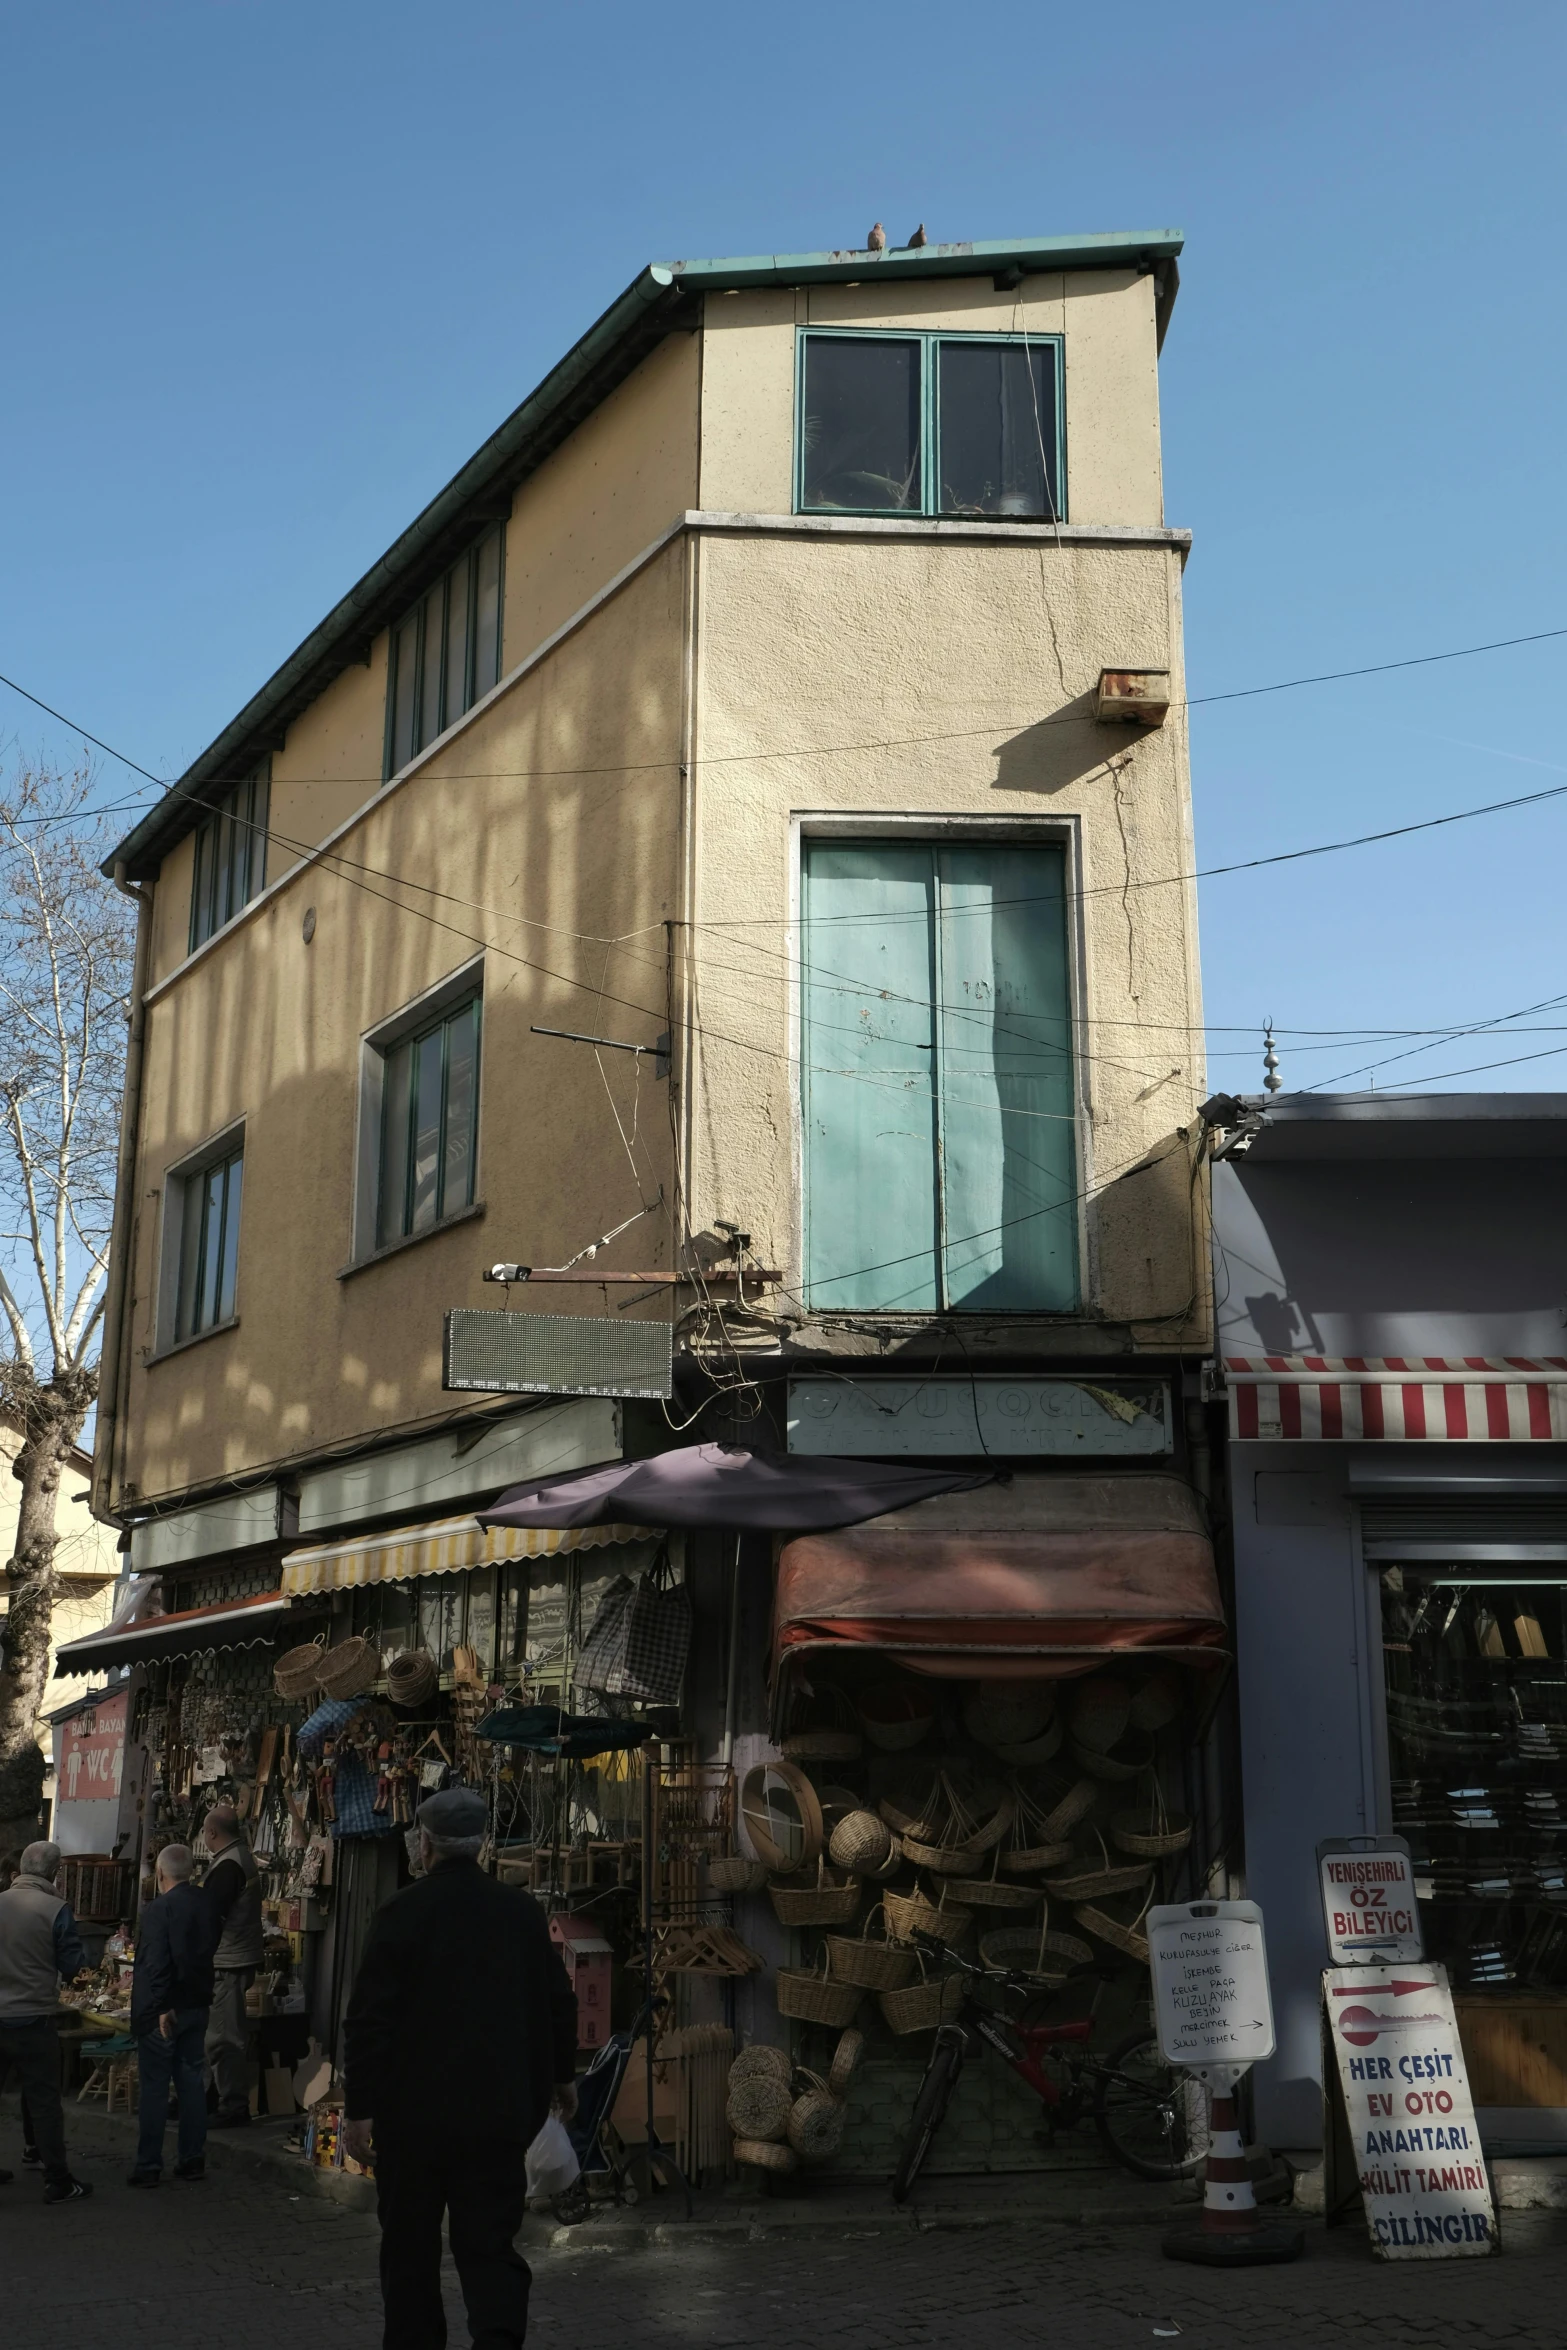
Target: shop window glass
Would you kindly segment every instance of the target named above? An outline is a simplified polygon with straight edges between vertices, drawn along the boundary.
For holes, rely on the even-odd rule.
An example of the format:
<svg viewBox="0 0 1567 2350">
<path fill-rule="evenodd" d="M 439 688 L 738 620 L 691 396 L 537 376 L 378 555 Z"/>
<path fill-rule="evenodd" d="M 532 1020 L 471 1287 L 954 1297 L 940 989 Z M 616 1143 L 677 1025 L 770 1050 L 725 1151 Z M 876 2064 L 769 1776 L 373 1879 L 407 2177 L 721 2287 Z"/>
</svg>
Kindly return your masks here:
<svg viewBox="0 0 1567 2350">
<path fill-rule="evenodd" d="M 1393 1825 L 1412 1851 L 1429 1957 L 1449 1967 L 1456 1990 L 1466 1993 L 1550 1992 L 1567 1999 L 1567 1577 L 1528 1567 L 1391 1566 L 1380 1576 Z"/>
</svg>

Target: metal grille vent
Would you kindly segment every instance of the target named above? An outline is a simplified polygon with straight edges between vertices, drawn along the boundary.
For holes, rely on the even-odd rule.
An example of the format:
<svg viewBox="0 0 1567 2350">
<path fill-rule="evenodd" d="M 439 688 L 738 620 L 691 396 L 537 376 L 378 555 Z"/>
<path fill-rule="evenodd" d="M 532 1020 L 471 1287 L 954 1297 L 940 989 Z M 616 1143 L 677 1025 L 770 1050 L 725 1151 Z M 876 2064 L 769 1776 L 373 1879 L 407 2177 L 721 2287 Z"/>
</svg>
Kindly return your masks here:
<svg viewBox="0 0 1567 2350">
<path fill-rule="evenodd" d="M 446 1315 L 443 1386 L 448 1390 L 660 1398 L 672 1396 L 672 1326 L 666 1323 L 455 1308 Z"/>
<path fill-rule="evenodd" d="M 1567 1496 L 1500 1494 L 1494 1497 L 1364 1497 L 1360 1507 L 1364 1551 L 1369 1559 L 1451 1561 L 1567 1559 Z"/>
</svg>

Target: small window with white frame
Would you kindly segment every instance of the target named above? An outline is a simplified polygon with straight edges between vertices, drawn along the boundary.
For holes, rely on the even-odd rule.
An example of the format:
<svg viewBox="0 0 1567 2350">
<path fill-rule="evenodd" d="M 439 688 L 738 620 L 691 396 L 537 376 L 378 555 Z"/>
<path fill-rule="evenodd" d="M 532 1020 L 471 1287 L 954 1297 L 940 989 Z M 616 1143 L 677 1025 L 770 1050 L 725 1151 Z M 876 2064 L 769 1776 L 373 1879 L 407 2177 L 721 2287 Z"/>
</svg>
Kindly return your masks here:
<svg viewBox="0 0 1567 2350">
<path fill-rule="evenodd" d="M 244 1162 L 244 1128 L 237 1125 L 170 1170 L 165 1181 L 164 1227 L 158 1317 L 159 1352 L 227 1326 L 237 1319 L 238 1265 Z"/>
<path fill-rule="evenodd" d="M 474 1206 L 476 1195 L 483 964 L 475 962 L 454 974 L 367 1037 L 364 1042 L 354 1256 L 359 1260 L 433 1229 Z"/>
</svg>

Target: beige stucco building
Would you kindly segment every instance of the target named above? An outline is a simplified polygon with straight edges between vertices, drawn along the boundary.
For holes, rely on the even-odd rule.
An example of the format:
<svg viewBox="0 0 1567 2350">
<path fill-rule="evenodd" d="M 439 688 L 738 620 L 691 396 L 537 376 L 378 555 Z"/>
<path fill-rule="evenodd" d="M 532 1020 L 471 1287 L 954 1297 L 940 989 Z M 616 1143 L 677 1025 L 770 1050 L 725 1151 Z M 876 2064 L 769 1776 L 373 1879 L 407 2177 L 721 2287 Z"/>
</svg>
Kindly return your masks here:
<svg viewBox="0 0 1567 2350">
<path fill-rule="evenodd" d="M 968 1347 L 983 1360 L 1166 1362 L 1202 1351 L 1208 1328 L 1192 1108 L 1203 1092 L 1181 641 L 1182 532 L 1165 523 L 1156 358 L 1174 294 L 1176 237 L 1150 236 L 672 266 L 647 270 L 125 842 L 120 863 L 145 903 L 139 1039 L 98 1471 L 102 1506 L 137 1517 L 444 1422 L 442 1315 L 500 1302 L 481 1276 L 496 1259 L 554 1266 L 655 1202 L 598 1263 L 672 1273 L 727 1262 L 724 1221 L 750 1233 L 747 1350 L 783 1344 L 781 1359 L 920 1356 L 932 1323 L 976 1300 Z M 907 1090 L 911 1038 L 849 1039 L 871 1001 L 911 997 L 879 983 L 878 890 L 930 902 L 936 952 L 950 902 L 1007 904 L 997 874 L 1021 851 L 1053 936 L 1014 1035 L 1024 1067 L 999 1068 L 983 1005 L 915 1106 L 911 1166 L 871 1162 L 859 1202 L 844 1200 L 810 1088 L 830 1123 Z M 460 1093 L 387 1159 L 398 1041 L 467 1002 L 483 1006 L 435 1045 Z M 513 1293 L 511 1308 L 669 1319 L 670 1294 L 560 1285 Z M 1152 673 L 1172 707 L 1162 726 L 1098 719 L 1103 671 Z M 677 1350 L 726 1345 L 701 1290 L 676 1288 Z M 999 1231 L 1041 1217 L 1050 1243 L 1009 1271 Z M 536 1034 L 543 1027 L 671 1048 L 669 1062 Z M 919 1261 L 909 1282 L 864 1271 L 870 1232 L 882 1261 Z M 847 968 L 821 943 L 855 934 Z M 1047 1091 L 1009 1111 L 1008 1084 Z"/>
</svg>

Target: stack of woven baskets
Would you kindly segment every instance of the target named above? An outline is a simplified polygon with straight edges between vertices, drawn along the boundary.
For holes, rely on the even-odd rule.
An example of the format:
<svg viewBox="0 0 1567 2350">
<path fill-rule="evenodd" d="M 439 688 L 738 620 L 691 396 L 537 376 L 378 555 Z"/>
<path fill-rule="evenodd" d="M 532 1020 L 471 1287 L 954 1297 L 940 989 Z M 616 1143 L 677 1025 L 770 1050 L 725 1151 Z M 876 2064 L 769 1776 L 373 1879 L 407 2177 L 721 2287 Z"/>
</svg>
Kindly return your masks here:
<svg viewBox="0 0 1567 2350">
<path fill-rule="evenodd" d="M 729 2073 L 726 2115 L 734 2137 L 733 2157 L 738 2164 L 780 2174 L 794 2171 L 802 2162 L 809 2164 L 830 2160 L 841 2144 L 847 2120 L 847 2093 L 864 2047 L 862 2036 L 853 2029 L 841 2032 L 827 2077 L 792 2066 L 784 2050 L 757 2044 L 735 2057 Z"/>
<path fill-rule="evenodd" d="M 379 1647 L 367 1637 L 352 1636 L 327 1650 L 319 1641 L 294 1648 L 281 1657 L 274 1668 L 274 1686 L 280 1698 L 293 1702 L 322 1698 L 345 1701 L 366 1693 L 381 1676 L 382 1664 Z"/>
</svg>

